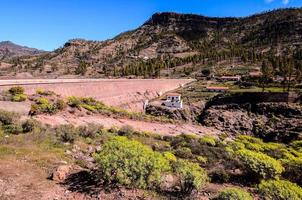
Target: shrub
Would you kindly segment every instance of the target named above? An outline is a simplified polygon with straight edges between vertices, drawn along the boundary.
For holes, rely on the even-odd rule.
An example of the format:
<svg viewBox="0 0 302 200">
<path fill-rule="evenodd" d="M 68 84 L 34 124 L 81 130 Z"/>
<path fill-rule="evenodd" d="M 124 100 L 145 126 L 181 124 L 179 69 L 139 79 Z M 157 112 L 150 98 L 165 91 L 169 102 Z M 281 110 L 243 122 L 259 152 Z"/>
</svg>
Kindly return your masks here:
<svg viewBox="0 0 302 200">
<path fill-rule="evenodd" d="M 169 152 L 164 152 L 163 155 L 168 161 L 172 162 L 176 162 L 177 158 L 176 157 L 173 153 Z"/>
<path fill-rule="evenodd" d="M 27 97 L 27 95 L 23 94 L 17 94 L 11 97 L 11 101 L 16 102 L 21 102 L 26 101 Z"/>
<path fill-rule="evenodd" d="M 193 155 L 191 149 L 186 147 L 181 147 L 175 150 L 175 155 L 181 158 L 188 159 L 192 157 Z"/>
<path fill-rule="evenodd" d="M 287 179 L 300 185 L 301 187 L 302 185 L 302 157 L 293 157 L 291 158 L 282 160 L 284 165 L 285 169 L 283 176 Z"/>
<path fill-rule="evenodd" d="M 240 150 L 236 152 L 237 155 L 239 159 L 243 164 L 244 165 L 244 169 L 242 170 L 245 170 L 254 177 L 260 179 L 265 179 L 276 178 L 280 176 L 284 169 L 279 161 L 265 154 L 251 151 L 247 150 L 243 149 L 245 150 Z"/>
<path fill-rule="evenodd" d="M 56 128 L 56 133 L 60 140 L 61 141 L 65 143 L 73 143 L 76 138 L 78 135 L 78 129 L 76 128 L 72 125 L 60 125 L 60 126 Z"/>
<path fill-rule="evenodd" d="M 68 99 L 67 104 L 72 107 L 79 108 L 80 108 L 81 103 L 82 103 L 80 99 L 76 97 L 72 96 L 70 97 L 68 97 Z"/>
<path fill-rule="evenodd" d="M 125 125 L 123 126 L 119 129 L 118 134 L 121 136 L 131 136 L 134 132 L 134 128 L 132 126 L 128 125 Z"/>
<path fill-rule="evenodd" d="M 302 188 L 295 184 L 291 182 L 282 180 L 270 180 L 266 181 L 262 181 L 258 186 L 258 192 L 261 197 L 266 200 L 301 200 L 302 198 Z"/>
<path fill-rule="evenodd" d="M 30 119 L 26 120 L 26 121 L 22 123 L 22 128 L 24 133 L 32 132 L 35 128 L 39 127 L 39 122 L 37 120 L 31 119 Z"/>
<path fill-rule="evenodd" d="M 9 93 L 14 96 L 15 95 L 19 94 L 23 94 L 24 92 L 24 88 L 19 86 L 15 86 L 17 87 L 13 87 L 9 89 Z"/>
<path fill-rule="evenodd" d="M 55 103 L 50 103 L 48 99 L 43 97 L 41 98 L 36 99 L 36 103 L 31 105 L 30 114 L 31 115 L 35 115 L 43 113 L 52 114 L 54 114 L 58 112 L 59 110 L 64 108 L 64 100 L 62 103 L 61 100 L 59 100 Z"/>
<path fill-rule="evenodd" d="M 222 190 L 214 200 L 253 200 L 253 197 L 247 192 L 241 189 L 237 188 L 229 188 Z"/>
<path fill-rule="evenodd" d="M 23 130 L 21 125 L 19 124 L 8 124 L 10 125 L 6 125 L 2 128 L 4 128 L 4 132 L 8 134 L 16 134 L 16 135 L 24 132 L 23 131 Z"/>
<path fill-rule="evenodd" d="M 226 183 L 230 180 L 230 176 L 228 172 L 223 168 L 219 168 L 215 170 L 210 173 L 211 181 L 215 183 Z"/>
<path fill-rule="evenodd" d="M 0 122 L 5 125 L 13 124 L 17 119 L 18 118 L 18 114 L 16 113 L 3 110 L 0 109 Z"/>
<path fill-rule="evenodd" d="M 160 153 L 155 152 L 149 147 L 144 145 L 139 142 L 125 138 L 126 137 L 117 136 L 109 139 L 107 143 L 105 143 L 101 151 L 93 155 L 100 169 L 101 175 L 106 184 L 112 185 L 110 184 L 122 185 L 130 187 L 143 188 L 154 188 L 158 187 L 161 181 L 161 177 L 164 172 L 168 172 L 170 170 L 170 166 L 168 160 L 163 157 Z"/>
<path fill-rule="evenodd" d="M 209 146 L 214 146 L 212 147 L 216 146 L 216 139 L 213 137 L 209 136 L 205 136 L 201 138 L 200 137 L 199 141 L 201 144 L 205 144 Z"/>
<path fill-rule="evenodd" d="M 291 144 L 293 147 L 294 148 L 297 150 L 302 150 L 302 140 L 297 140 L 299 141 L 295 141 Z"/>
<path fill-rule="evenodd" d="M 55 107 L 59 110 L 63 110 L 66 106 L 66 104 L 64 100 L 60 99 L 58 99 L 55 103 Z"/>
<path fill-rule="evenodd" d="M 200 167 L 197 163 L 193 163 L 186 160 L 179 160 L 173 165 L 173 170 L 180 179 L 181 191 L 184 193 L 189 193 L 194 189 L 198 189 L 205 185 L 208 181 L 208 177 L 204 169 Z"/>
<path fill-rule="evenodd" d="M 198 163 L 202 164 L 206 164 L 208 160 L 206 157 L 202 156 L 197 156 L 196 159 L 198 162 Z"/>
<path fill-rule="evenodd" d="M 81 104 L 81 107 L 87 110 L 92 112 L 96 112 L 96 108 L 93 106 L 85 104 Z"/>
<path fill-rule="evenodd" d="M 36 89 L 36 94 L 38 94 L 44 96 L 51 96 L 55 94 L 53 91 L 44 90 L 43 88 L 40 88 Z"/>
<path fill-rule="evenodd" d="M 81 126 L 77 129 L 79 129 L 79 133 L 81 137 L 88 138 L 95 138 L 97 134 L 103 127 L 99 125 L 91 123 L 90 123 L 85 126 Z"/>
</svg>

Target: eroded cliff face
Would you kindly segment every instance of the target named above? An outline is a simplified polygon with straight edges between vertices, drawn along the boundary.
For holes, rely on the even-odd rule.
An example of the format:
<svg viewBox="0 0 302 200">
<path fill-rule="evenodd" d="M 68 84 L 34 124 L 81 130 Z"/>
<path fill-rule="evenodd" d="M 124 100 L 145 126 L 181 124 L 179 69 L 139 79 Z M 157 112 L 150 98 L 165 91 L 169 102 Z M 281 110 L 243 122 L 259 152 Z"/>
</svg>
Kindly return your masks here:
<svg viewBox="0 0 302 200">
<path fill-rule="evenodd" d="M 302 107 L 300 103 L 292 103 L 282 102 L 280 98 L 276 98 L 274 103 L 271 95 L 269 99 L 261 98 L 263 102 L 259 101 L 252 101 L 247 98 L 244 103 L 243 96 L 236 95 L 231 98 L 240 98 L 231 103 L 226 100 L 223 105 L 223 98 L 218 101 L 209 102 L 209 104 L 200 116 L 198 121 L 205 126 L 214 127 L 219 130 L 224 132 L 231 136 L 234 136 L 238 134 L 242 134 L 255 135 L 269 141 L 276 141 L 289 142 L 294 139 L 302 138 Z M 259 94 L 259 96 L 263 97 L 263 94 Z M 253 98 L 257 100 L 257 97 Z"/>
<path fill-rule="evenodd" d="M 185 107 L 184 109 L 172 109 L 164 106 L 158 105 L 150 104 L 146 107 L 145 111 L 147 115 L 148 114 L 155 116 L 163 116 L 167 117 L 171 119 L 189 122 L 197 122 L 198 116 L 200 115 L 204 108 L 204 105 L 196 106 Z"/>
</svg>

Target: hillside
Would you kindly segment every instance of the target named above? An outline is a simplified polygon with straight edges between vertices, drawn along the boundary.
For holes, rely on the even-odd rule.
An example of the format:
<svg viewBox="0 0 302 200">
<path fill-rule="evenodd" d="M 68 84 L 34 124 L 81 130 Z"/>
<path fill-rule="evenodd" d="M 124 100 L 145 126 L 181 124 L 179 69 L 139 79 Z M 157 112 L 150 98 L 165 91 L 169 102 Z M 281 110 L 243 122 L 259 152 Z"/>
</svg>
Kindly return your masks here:
<svg viewBox="0 0 302 200">
<path fill-rule="evenodd" d="M 9 41 L 2 41 L 4 42 L 0 42 L 0 60 L 3 60 L 15 57 L 26 56 L 39 54 L 43 52 L 43 51 L 34 48 L 30 48 L 25 46 L 21 46 L 13 43 Z"/>
<path fill-rule="evenodd" d="M 14 66 L 10 70 L 21 72 L 29 72 L 36 76 L 46 76 L 79 75 L 90 77 L 126 76 L 132 75 L 148 77 L 171 76 L 169 77 L 192 76 L 206 68 L 213 70 L 212 66 L 218 66 L 217 71 L 231 65 L 235 65 L 244 69 L 244 73 L 260 65 L 264 59 L 286 55 L 287 57 L 296 59 L 295 55 L 300 52 L 302 35 L 302 9 L 283 9 L 241 18 L 216 18 L 190 14 L 164 13 L 156 13 L 140 27 L 134 30 L 123 33 L 110 40 L 102 41 L 90 41 L 79 39 L 70 40 L 62 47 L 52 52 L 37 56 L 30 56 L 14 62 Z M 243 68 L 250 65 L 251 69 Z"/>
</svg>

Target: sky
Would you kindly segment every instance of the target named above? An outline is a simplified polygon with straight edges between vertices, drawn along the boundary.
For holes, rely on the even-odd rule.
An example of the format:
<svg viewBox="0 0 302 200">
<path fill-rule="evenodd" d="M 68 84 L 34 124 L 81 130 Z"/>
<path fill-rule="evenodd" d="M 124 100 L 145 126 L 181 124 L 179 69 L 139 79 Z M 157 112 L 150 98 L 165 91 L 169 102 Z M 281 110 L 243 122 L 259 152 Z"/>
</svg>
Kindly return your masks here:
<svg viewBox="0 0 302 200">
<path fill-rule="evenodd" d="M 209 16 L 223 17 L 228 16 L 241 17 L 278 8 L 293 7 L 302 7 L 302 0 L 0 0 L 0 41 L 11 41 L 18 44 L 45 50 L 53 50 L 60 47 L 68 40 L 76 38 L 81 38 L 89 40 L 102 40 L 109 39 L 123 32 L 137 28 L 150 18 L 153 13 L 171 11 L 169 12 L 190 13 L 199 14 Z"/>
</svg>

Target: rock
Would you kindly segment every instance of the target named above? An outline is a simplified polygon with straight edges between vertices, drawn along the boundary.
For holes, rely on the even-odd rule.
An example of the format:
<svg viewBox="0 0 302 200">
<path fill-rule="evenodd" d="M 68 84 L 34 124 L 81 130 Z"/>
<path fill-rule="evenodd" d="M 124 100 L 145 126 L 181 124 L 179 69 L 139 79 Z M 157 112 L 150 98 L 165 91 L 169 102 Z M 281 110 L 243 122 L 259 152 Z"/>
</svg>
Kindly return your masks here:
<svg viewBox="0 0 302 200">
<path fill-rule="evenodd" d="M 160 189 L 163 191 L 176 191 L 179 186 L 179 184 L 178 186 L 179 181 L 178 177 L 174 176 L 170 174 L 166 174 L 168 175 L 164 175 L 162 179 L 161 186 L 160 184 Z"/>
<path fill-rule="evenodd" d="M 148 114 L 155 116 L 164 116 L 171 119 L 177 120 L 192 121 L 196 121 L 196 117 L 201 114 L 201 113 L 203 109 L 204 105 L 198 106 L 194 106 L 186 107 L 182 109 L 175 109 L 159 105 L 155 104 L 149 104 L 146 108 L 145 112 Z"/>
<path fill-rule="evenodd" d="M 52 176 L 52 180 L 60 182 L 63 182 L 71 173 L 74 168 L 72 165 L 63 165 L 59 166 L 53 173 Z"/>
</svg>

